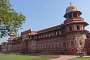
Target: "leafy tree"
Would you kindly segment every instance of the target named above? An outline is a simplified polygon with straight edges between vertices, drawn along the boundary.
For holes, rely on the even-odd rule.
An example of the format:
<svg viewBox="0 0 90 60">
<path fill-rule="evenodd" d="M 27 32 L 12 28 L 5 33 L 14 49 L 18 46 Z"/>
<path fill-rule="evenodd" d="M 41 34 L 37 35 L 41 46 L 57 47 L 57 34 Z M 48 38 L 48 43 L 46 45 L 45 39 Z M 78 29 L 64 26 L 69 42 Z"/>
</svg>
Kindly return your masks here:
<svg viewBox="0 0 90 60">
<path fill-rule="evenodd" d="M 0 0 L 0 34 L 1 38 L 4 36 L 8 35 L 8 33 L 15 32 L 19 31 L 18 30 L 21 26 L 25 20 L 25 16 L 23 14 L 19 13 L 18 13 L 13 9 L 11 7 L 10 0 Z"/>
</svg>

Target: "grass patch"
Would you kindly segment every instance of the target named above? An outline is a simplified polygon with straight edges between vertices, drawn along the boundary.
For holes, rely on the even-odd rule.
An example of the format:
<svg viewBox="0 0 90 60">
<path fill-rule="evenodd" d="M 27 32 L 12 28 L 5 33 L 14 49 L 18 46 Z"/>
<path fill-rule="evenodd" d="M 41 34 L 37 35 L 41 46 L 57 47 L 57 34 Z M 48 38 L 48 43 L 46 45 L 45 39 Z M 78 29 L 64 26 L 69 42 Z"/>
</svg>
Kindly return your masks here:
<svg viewBox="0 0 90 60">
<path fill-rule="evenodd" d="M 73 58 L 69 60 L 90 60 L 90 57 L 76 57 L 78 58 Z"/>
<path fill-rule="evenodd" d="M 0 54 L 0 60 L 49 60 L 49 57 L 47 56 L 35 56 L 23 55 L 17 55 L 9 54 L 11 55 L 4 54 Z"/>
</svg>

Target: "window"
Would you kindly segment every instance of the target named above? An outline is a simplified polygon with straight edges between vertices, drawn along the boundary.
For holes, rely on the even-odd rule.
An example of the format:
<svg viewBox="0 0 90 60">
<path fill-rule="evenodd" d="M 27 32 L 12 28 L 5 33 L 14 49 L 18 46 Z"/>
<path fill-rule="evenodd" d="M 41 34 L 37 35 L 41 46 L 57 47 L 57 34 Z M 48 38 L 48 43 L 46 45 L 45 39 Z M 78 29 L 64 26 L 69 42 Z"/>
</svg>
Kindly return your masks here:
<svg viewBox="0 0 90 60">
<path fill-rule="evenodd" d="M 48 36 L 51 37 L 51 33 L 49 33 Z"/>
<path fill-rule="evenodd" d="M 71 46 L 75 45 L 74 44 L 73 40 L 72 42 L 71 40 Z"/>
<path fill-rule="evenodd" d="M 72 14 L 69 13 L 68 16 L 70 18 L 72 18 Z"/>
<path fill-rule="evenodd" d="M 69 25 L 69 30 L 72 31 L 72 27 L 70 26 Z"/>
<path fill-rule="evenodd" d="M 66 48 L 67 47 L 65 42 L 63 42 L 63 47 Z"/>
<path fill-rule="evenodd" d="M 61 35 L 61 31 L 59 29 L 59 35 Z"/>
<path fill-rule="evenodd" d="M 58 31 L 56 31 L 56 37 L 58 35 Z"/>
<path fill-rule="evenodd" d="M 80 26 L 78 24 L 77 26 L 77 30 L 80 30 Z"/>
<path fill-rule="evenodd" d="M 76 13 L 73 14 L 74 17 L 78 17 L 78 14 Z"/>
<path fill-rule="evenodd" d="M 82 39 L 81 41 L 80 39 L 80 45 L 84 44 L 83 43 Z"/>
</svg>

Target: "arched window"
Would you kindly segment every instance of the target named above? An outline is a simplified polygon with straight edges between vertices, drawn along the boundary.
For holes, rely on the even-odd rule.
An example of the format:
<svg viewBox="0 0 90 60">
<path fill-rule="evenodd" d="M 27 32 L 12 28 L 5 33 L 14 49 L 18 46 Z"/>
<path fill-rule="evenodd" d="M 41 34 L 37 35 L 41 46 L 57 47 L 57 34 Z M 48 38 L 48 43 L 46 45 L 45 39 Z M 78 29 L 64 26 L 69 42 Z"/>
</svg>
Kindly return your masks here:
<svg viewBox="0 0 90 60">
<path fill-rule="evenodd" d="M 68 16 L 68 18 L 72 18 L 72 13 L 69 13 Z"/>
<path fill-rule="evenodd" d="M 77 26 L 77 30 L 80 30 L 80 26 L 78 24 Z"/>
<path fill-rule="evenodd" d="M 73 15 L 74 17 L 78 17 L 78 13 L 74 12 Z"/>
</svg>

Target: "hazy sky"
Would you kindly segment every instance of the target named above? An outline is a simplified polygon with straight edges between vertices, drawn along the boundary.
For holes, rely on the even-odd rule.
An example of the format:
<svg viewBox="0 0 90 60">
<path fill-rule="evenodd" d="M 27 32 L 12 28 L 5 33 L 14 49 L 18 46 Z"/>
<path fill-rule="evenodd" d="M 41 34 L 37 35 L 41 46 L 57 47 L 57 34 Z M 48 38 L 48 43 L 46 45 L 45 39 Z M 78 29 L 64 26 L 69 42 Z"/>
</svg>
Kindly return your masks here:
<svg viewBox="0 0 90 60">
<path fill-rule="evenodd" d="M 77 7 L 83 14 L 82 15 L 84 19 L 85 17 L 85 21 L 86 21 L 90 24 L 90 16 L 89 18 L 90 14 L 90 0 L 11 0 L 12 6 L 17 12 L 21 12 L 26 16 L 26 20 L 22 27 L 23 29 L 20 31 L 24 31 L 31 28 L 33 30 L 38 30 L 46 28 L 60 24 L 64 21 L 64 17 L 63 16 L 65 12 L 66 7 L 68 6 L 71 1 L 74 5 L 78 6 Z M 90 26 L 86 28 L 90 29 Z"/>
</svg>

